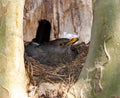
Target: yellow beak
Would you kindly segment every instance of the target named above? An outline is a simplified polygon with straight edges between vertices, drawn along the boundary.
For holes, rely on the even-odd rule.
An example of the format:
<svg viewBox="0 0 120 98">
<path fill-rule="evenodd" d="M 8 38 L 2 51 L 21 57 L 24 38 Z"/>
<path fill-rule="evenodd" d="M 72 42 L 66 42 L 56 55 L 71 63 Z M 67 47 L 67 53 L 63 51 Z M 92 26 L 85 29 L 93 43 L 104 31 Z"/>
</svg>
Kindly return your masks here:
<svg viewBox="0 0 120 98">
<path fill-rule="evenodd" d="M 79 40 L 79 38 L 73 38 L 71 39 L 70 40 L 70 41 L 65 44 L 68 45 L 73 44 Z"/>
</svg>

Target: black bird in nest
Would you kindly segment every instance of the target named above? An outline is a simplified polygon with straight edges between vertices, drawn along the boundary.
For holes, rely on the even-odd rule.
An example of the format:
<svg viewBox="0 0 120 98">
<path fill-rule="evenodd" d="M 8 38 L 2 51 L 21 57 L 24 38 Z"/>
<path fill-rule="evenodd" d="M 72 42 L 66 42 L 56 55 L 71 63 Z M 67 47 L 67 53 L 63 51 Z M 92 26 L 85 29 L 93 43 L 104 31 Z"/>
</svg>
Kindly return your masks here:
<svg viewBox="0 0 120 98">
<path fill-rule="evenodd" d="M 50 41 L 50 37 L 51 25 L 49 21 L 45 20 L 41 20 L 39 23 L 38 29 L 36 35 L 36 36 L 29 44 L 25 46 L 25 53 L 26 55 L 31 57 L 37 60 L 42 64 L 51 65 L 57 65 L 62 63 L 65 64 L 69 63 L 74 59 L 75 59 L 78 53 L 76 48 L 74 47 L 73 42 L 74 44 L 77 40 L 78 42 L 78 38 L 66 39 L 68 38 L 61 38 L 54 40 Z"/>
</svg>

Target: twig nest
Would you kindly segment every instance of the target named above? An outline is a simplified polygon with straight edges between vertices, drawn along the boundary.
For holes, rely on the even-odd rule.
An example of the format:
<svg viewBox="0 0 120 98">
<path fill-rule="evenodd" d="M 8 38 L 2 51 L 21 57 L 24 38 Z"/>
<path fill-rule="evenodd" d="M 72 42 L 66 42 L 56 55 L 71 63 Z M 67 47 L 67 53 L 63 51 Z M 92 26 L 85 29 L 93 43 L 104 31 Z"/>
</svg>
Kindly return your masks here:
<svg viewBox="0 0 120 98">
<path fill-rule="evenodd" d="M 88 51 L 88 47 L 89 45 L 84 43 L 80 43 L 75 46 L 75 48 L 77 48 L 79 54 L 78 55 L 71 63 L 64 64 L 60 64 L 55 66 L 50 66 L 42 64 L 36 60 L 31 57 L 29 57 L 25 55 L 25 64 L 26 70 L 30 79 L 30 81 L 33 85 L 37 85 L 38 86 L 38 90 L 40 98 L 65 98 L 63 97 L 56 97 L 59 96 L 63 96 L 68 90 L 71 86 L 72 85 L 77 81 L 80 74 L 82 68 L 85 62 Z M 54 95 L 53 93 L 54 91 Z"/>
</svg>

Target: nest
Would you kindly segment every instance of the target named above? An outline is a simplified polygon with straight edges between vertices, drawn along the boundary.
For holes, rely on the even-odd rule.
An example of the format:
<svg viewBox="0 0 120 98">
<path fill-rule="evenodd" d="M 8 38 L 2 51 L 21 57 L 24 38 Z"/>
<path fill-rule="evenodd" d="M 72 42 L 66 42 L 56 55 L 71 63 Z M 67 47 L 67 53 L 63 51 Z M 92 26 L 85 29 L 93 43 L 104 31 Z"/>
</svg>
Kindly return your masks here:
<svg viewBox="0 0 120 98">
<path fill-rule="evenodd" d="M 61 83 L 59 82 L 66 84 L 66 85 L 70 84 L 69 85 L 73 84 L 77 81 L 83 66 L 85 62 L 88 51 L 88 48 L 89 44 L 81 43 L 74 46 L 77 48 L 79 54 L 78 54 L 77 58 L 70 63 L 68 64 L 60 64 L 56 66 L 50 66 L 41 64 L 37 61 L 31 57 L 25 56 L 25 64 L 26 70 L 30 79 L 30 81 L 33 85 L 37 85 L 41 83 L 48 83 L 48 82 L 53 84 L 56 83 Z"/>
</svg>

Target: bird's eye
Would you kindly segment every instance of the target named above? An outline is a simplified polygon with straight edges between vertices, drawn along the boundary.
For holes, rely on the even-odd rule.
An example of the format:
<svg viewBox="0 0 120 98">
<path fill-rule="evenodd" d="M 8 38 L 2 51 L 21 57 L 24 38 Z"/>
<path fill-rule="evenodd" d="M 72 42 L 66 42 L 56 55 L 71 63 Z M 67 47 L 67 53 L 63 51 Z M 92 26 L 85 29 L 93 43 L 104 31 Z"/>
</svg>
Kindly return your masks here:
<svg viewBox="0 0 120 98">
<path fill-rule="evenodd" d="M 64 46 L 64 44 L 63 43 L 59 43 L 59 46 Z"/>
</svg>

